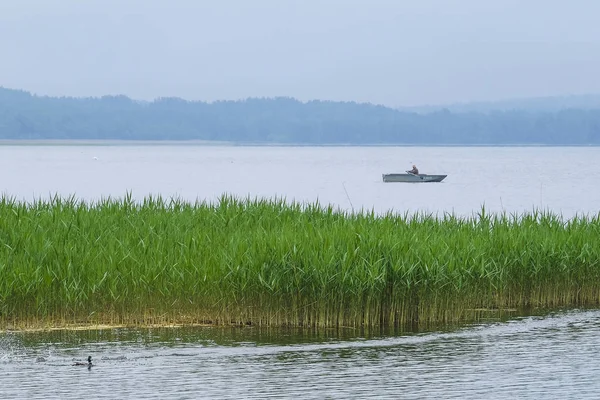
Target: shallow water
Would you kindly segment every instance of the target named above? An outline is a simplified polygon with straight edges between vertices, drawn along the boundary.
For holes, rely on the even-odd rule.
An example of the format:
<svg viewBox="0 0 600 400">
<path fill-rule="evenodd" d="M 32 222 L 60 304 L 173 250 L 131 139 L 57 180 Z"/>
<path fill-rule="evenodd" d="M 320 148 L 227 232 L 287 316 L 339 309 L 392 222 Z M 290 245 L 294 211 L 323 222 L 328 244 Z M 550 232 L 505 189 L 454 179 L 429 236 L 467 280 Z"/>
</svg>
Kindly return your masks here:
<svg viewBox="0 0 600 400">
<path fill-rule="evenodd" d="M 596 398 L 600 390 L 600 360 L 597 356 L 600 345 L 600 311 L 556 312 L 544 317 L 525 317 L 506 322 L 495 322 L 446 331 L 366 337 L 354 332 L 339 333 L 332 331 L 317 334 L 273 330 L 261 331 L 254 328 L 206 328 L 186 329 L 79 331 L 44 333 L 0 333 L 0 397 L 4 399 L 72 398 L 77 397 L 106 398 L 185 399 L 204 398 L 294 398 L 313 399 L 334 398 L 485 399 Z M 70 365 L 76 360 L 83 360 L 91 354 L 95 365 L 90 369 Z"/>
</svg>

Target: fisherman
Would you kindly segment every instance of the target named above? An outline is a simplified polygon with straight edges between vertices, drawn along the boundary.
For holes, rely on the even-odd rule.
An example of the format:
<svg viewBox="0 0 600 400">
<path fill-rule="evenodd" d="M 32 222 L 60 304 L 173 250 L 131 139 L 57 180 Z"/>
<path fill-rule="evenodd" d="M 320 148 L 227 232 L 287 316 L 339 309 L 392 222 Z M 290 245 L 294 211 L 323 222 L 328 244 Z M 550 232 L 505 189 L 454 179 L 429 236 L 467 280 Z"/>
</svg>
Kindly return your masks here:
<svg viewBox="0 0 600 400">
<path fill-rule="evenodd" d="M 408 173 L 418 175 L 419 173 L 418 169 L 415 164 L 414 166 L 413 164 L 412 169 L 413 170 L 407 171 Z"/>
</svg>

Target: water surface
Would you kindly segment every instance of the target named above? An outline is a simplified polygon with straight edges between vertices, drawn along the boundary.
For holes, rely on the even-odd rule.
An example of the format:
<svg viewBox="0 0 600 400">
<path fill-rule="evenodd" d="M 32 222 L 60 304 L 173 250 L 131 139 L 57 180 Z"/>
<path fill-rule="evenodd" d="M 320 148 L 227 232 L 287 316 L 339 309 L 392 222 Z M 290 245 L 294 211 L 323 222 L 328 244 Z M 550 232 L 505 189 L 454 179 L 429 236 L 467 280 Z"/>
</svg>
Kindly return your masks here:
<svg viewBox="0 0 600 400">
<path fill-rule="evenodd" d="M 22 398 L 134 398 L 157 399 L 232 398 L 261 399 L 265 398 L 342 399 L 352 398 L 465 399 L 535 399 L 596 398 L 600 390 L 600 360 L 597 356 L 600 345 L 600 311 L 556 312 L 544 317 L 525 317 L 506 322 L 498 322 L 465 327 L 457 330 L 386 336 L 363 337 L 349 333 L 339 336 L 335 332 L 315 334 L 281 331 L 260 332 L 253 328 L 202 328 L 183 330 L 130 330 L 118 329 L 106 331 L 39 333 L 0 333 L 0 394 L 3 399 Z M 91 354 L 96 365 L 90 369 L 72 366 L 73 361 L 84 359 Z"/>
<path fill-rule="evenodd" d="M 189 201 L 202 200 L 215 201 L 224 193 L 245 197 L 280 197 L 301 202 L 319 202 L 335 205 L 344 210 L 373 210 L 379 213 L 390 211 L 403 213 L 421 211 L 440 214 L 451 212 L 460 215 L 471 215 L 483 206 L 494 212 L 521 213 L 539 209 L 552 211 L 570 217 L 579 213 L 598 213 L 600 201 L 600 147 L 278 147 L 274 146 L 252 147 L 189 145 L 63 146 L 6 146 L 0 146 L 0 165 L 4 173 L 0 188 L 4 194 L 30 200 L 55 194 L 94 200 L 109 196 L 122 198 L 128 190 L 138 200 L 149 194 L 181 198 Z M 431 184 L 383 183 L 381 174 L 407 171 L 414 162 L 422 173 L 449 175 L 443 182 Z"/>
</svg>

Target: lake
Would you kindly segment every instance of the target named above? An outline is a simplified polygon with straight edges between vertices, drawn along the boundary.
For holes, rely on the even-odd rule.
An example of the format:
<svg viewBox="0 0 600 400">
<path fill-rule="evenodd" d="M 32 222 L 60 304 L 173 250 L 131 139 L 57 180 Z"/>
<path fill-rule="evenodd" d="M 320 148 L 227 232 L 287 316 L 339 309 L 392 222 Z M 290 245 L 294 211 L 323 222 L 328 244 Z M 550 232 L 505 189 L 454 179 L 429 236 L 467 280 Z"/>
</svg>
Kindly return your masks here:
<svg viewBox="0 0 600 400">
<path fill-rule="evenodd" d="M 375 335 L 357 331 L 292 331 L 254 328 L 122 329 L 40 332 L 0 332 L 0 399 L 132 398 L 157 399 L 275 398 L 480 399 L 598 398 L 600 361 L 596 355 L 600 346 L 600 310 L 564 310 L 538 316 L 520 316 L 508 321 L 491 318 L 487 323 L 422 332 L 386 332 Z M 468 216 L 478 213 L 483 206 L 490 212 L 523 213 L 538 209 L 570 217 L 583 214 L 598 214 L 600 207 L 600 147 L 257 147 L 188 145 L 0 145 L 0 160 L 3 169 L 2 194 L 28 201 L 58 194 L 90 201 L 132 193 L 137 200 L 149 195 L 215 202 L 224 193 L 245 197 L 279 197 L 302 202 L 330 203 L 343 210 L 408 213 L 422 212 Z M 442 183 L 383 183 L 381 174 L 409 170 L 414 163 L 424 173 L 449 175 Z M 83 361 L 90 354 L 94 360 L 93 368 L 71 366 L 74 361 Z"/>
<path fill-rule="evenodd" d="M 483 206 L 490 212 L 524 213 L 536 209 L 554 212 L 568 218 L 578 214 L 597 214 L 600 209 L 600 189 L 597 184 L 600 180 L 600 147 L 310 147 L 167 145 L 135 145 L 7 146 L 0 146 L 0 160 L 3 171 L 2 190 L 4 194 L 28 201 L 57 194 L 91 200 L 107 197 L 122 197 L 129 191 L 138 200 L 150 194 L 183 199 L 216 201 L 223 193 L 244 197 L 283 197 L 291 201 L 333 204 L 344 210 L 372 210 L 378 213 L 389 211 L 403 213 L 425 212 L 437 214 L 450 213 L 466 216 L 479 212 Z M 415 163 L 422 173 L 449 175 L 442 183 L 415 184 L 382 182 L 382 173 L 403 172 L 411 168 Z"/>
<path fill-rule="evenodd" d="M 339 333 L 332 331 L 315 334 L 277 330 L 261 331 L 255 328 L 214 328 L 142 330 L 68 331 L 45 333 L 0 333 L 0 398 L 5 399 L 129 398 L 152 399 L 263 399 L 267 398 L 336 399 L 362 398 L 385 399 L 596 399 L 600 390 L 600 359 L 597 355 L 600 344 L 600 311 L 581 310 L 477 325 L 446 331 L 364 337 L 358 332 Z M 71 366 L 75 360 L 84 360 L 90 354 L 95 364 L 92 368 Z"/>
</svg>

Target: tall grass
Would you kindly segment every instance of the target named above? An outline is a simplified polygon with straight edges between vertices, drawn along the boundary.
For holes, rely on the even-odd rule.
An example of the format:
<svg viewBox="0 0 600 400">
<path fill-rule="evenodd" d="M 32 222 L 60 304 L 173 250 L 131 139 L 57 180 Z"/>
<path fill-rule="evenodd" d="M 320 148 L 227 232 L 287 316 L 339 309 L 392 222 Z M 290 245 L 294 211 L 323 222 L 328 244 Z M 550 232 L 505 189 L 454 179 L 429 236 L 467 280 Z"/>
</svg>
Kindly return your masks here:
<svg viewBox="0 0 600 400">
<path fill-rule="evenodd" d="M 440 218 L 424 214 L 379 216 L 369 212 L 347 214 L 317 203 L 305 205 L 281 200 L 241 199 L 225 196 L 213 203 L 183 201 L 151 196 L 137 203 L 128 195 L 122 199 L 108 199 L 87 203 L 71 197 L 25 203 L 4 196 L 0 201 L 0 326 L 81 323 L 115 323 L 124 324 L 182 323 L 245 324 L 305 326 L 386 326 L 409 323 L 453 322 L 475 317 L 476 310 L 527 307 L 588 306 L 600 304 L 600 215 L 566 220 L 550 213 L 537 212 L 521 215 L 486 215 L 484 207 L 478 215 L 467 219 L 448 214 Z"/>
</svg>

